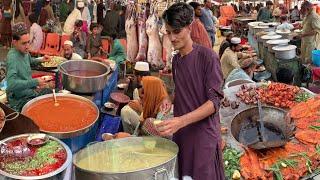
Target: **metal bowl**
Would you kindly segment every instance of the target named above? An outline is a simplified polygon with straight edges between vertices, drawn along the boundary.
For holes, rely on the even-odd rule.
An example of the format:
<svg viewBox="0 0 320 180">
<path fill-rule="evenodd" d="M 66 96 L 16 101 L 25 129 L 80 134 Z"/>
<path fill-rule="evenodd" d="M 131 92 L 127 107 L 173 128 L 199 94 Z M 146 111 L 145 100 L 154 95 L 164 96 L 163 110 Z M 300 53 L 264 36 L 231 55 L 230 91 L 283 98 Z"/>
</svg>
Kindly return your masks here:
<svg viewBox="0 0 320 180">
<path fill-rule="evenodd" d="M 76 137 L 86 133 L 87 132 L 91 129 L 98 119 L 99 117 L 99 110 L 97 106 L 93 102 L 88 99 L 78 95 L 70 94 L 57 93 L 56 96 L 58 97 L 62 96 L 65 97 L 69 97 L 87 102 L 93 106 L 96 110 L 97 113 L 96 118 L 92 123 L 85 127 L 84 128 L 72 131 L 64 132 L 54 132 L 42 130 L 40 128 L 40 131 L 55 137 L 60 139 Z M 43 95 L 33 99 L 23 106 L 21 113 L 25 115 L 27 109 L 34 103 L 35 103 L 40 100 L 48 98 L 52 98 L 52 94 L 46 94 L 48 95 Z"/>
<path fill-rule="evenodd" d="M 269 123 L 273 125 L 281 130 L 285 138 L 285 142 L 293 135 L 294 125 L 290 123 L 292 122 L 286 120 L 286 111 L 279 108 L 277 108 L 269 106 L 262 106 L 263 114 L 264 114 L 263 118 L 263 122 Z M 238 113 L 233 119 L 231 123 L 231 134 L 234 139 L 238 142 L 239 142 L 239 136 L 241 128 L 241 124 L 247 119 L 254 116 L 259 116 L 258 113 L 259 115 L 258 107 L 252 107 Z M 268 143 L 270 144 L 265 144 L 274 147 L 285 145 L 283 143 L 275 144 L 272 142 Z M 253 121 L 257 118 L 252 118 Z"/>
<path fill-rule="evenodd" d="M 66 89 L 73 92 L 80 93 L 93 93 L 101 90 L 104 89 L 107 83 L 109 76 L 108 76 L 111 71 L 109 66 L 105 64 L 96 61 L 88 60 L 69 60 L 59 65 L 58 68 L 62 76 L 62 83 L 65 89 Z M 73 71 L 92 71 L 99 72 L 99 75 L 93 76 L 79 76 L 71 74 L 69 73 Z"/>
<path fill-rule="evenodd" d="M 254 83 L 254 81 L 246 79 L 237 79 L 230 81 L 225 84 L 225 88 L 229 88 L 234 86 L 250 83 Z"/>
<path fill-rule="evenodd" d="M 69 165 L 71 164 L 72 160 L 72 153 L 68 146 L 65 144 L 60 140 L 54 137 L 50 136 L 47 137 L 50 139 L 56 141 L 62 145 L 66 151 L 67 152 L 67 156 L 66 160 L 62 166 L 54 171 L 44 175 L 38 176 L 19 176 L 10 174 L 4 171 L 0 170 L 0 179 L 15 179 L 30 180 L 43 179 L 47 180 L 63 179 L 63 178 L 66 174 L 66 170 Z M 20 134 L 22 135 L 18 135 L 7 138 L 0 141 L 0 144 L 2 144 L 8 141 L 23 137 L 27 137 L 37 134 Z M 6 177 L 1 177 L 4 176 Z"/>
<path fill-rule="evenodd" d="M 106 110 L 110 110 L 109 111 L 114 109 L 116 106 L 114 103 L 110 102 L 106 102 L 105 104 L 104 102 L 104 108 L 105 106 Z"/>
</svg>

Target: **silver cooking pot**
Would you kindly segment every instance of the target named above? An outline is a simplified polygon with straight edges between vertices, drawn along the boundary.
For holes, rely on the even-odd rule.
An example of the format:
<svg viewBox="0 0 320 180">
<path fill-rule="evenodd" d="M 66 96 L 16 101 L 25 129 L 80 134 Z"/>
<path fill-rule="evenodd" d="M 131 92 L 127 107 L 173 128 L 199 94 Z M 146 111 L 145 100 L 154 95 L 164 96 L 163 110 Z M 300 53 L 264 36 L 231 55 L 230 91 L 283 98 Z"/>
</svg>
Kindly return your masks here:
<svg viewBox="0 0 320 180">
<path fill-rule="evenodd" d="M 275 53 L 274 52 L 272 49 L 274 46 L 280 46 L 289 45 L 287 44 L 291 41 L 287 39 L 277 39 L 275 40 L 269 40 L 266 42 L 268 47 L 268 51 L 271 52 Z"/>
<path fill-rule="evenodd" d="M 0 170 L 0 179 L 3 180 L 11 180 L 15 179 L 28 180 L 35 180 L 39 179 L 46 180 L 63 180 L 67 173 L 66 172 L 67 167 L 71 164 L 72 160 L 72 153 L 68 146 L 60 140 L 54 137 L 48 135 L 49 139 L 56 141 L 63 146 L 67 153 L 67 157 L 66 160 L 62 166 L 54 171 L 51 172 L 47 174 L 39 176 L 19 176 L 10 174 L 4 171 Z M 0 144 L 22 137 L 27 137 L 34 134 L 29 133 L 31 134 L 23 134 L 14 136 L 4 139 L 0 141 Z"/>
<path fill-rule="evenodd" d="M 109 66 L 105 64 L 96 61 L 88 60 L 69 60 L 59 65 L 58 68 L 62 76 L 62 83 L 65 89 L 66 89 L 73 92 L 80 93 L 93 93 L 101 90 L 106 86 L 109 76 L 108 76 L 111 71 Z M 71 73 L 75 71 L 83 72 L 88 71 L 93 71 L 98 73 L 100 75 L 92 76 L 78 76 Z"/>
<path fill-rule="evenodd" d="M 266 43 L 268 40 L 272 40 L 279 39 L 283 36 L 280 35 L 265 35 L 260 38 L 263 40 L 263 45 L 264 47 L 268 47 L 267 43 Z"/>
<path fill-rule="evenodd" d="M 174 171 L 176 163 L 176 159 L 178 151 L 178 146 L 173 142 L 167 139 L 162 138 L 158 137 L 153 137 L 132 137 L 120 139 L 106 141 L 94 144 L 87 147 L 81 150 L 75 154 L 73 159 L 73 163 L 75 167 L 75 175 L 77 180 L 114 180 L 118 179 L 125 180 L 168 180 L 174 176 Z M 122 172 L 99 172 L 86 169 L 80 167 L 78 162 L 85 158 L 90 157 L 94 153 L 98 153 L 106 149 L 115 149 L 115 153 L 118 146 L 119 147 L 129 147 L 139 145 L 145 141 L 156 141 L 156 147 L 162 148 L 171 151 L 174 155 L 168 160 L 156 166 L 138 170 L 134 171 Z M 114 159 L 117 155 L 115 154 L 112 156 L 111 150 L 109 155 L 111 155 Z M 142 163 L 134 160 L 133 165 L 136 163 Z M 139 159 L 145 159 L 142 157 L 136 157 Z M 117 163 L 119 159 L 115 159 Z"/>
<path fill-rule="evenodd" d="M 62 132 L 56 132 L 41 130 L 40 128 L 40 131 L 55 137 L 60 139 L 76 137 L 86 133 L 87 132 L 91 129 L 98 119 L 99 117 L 99 110 L 95 103 L 94 103 L 88 99 L 78 95 L 61 93 L 57 93 L 56 96 L 59 97 L 68 97 L 83 101 L 88 102 L 90 105 L 94 107 L 97 113 L 95 120 L 90 124 L 86 127 L 74 131 Z M 35 98 L 31 100 L 26 104 L 24 105 L 22 109 L 21 114 L 25 115 L 26 112 L 28 108 L 32 106 L 32 104 L 33 104 L 43 99 L 51 98 L 52 100 L 53 96 L 52 94 L 47 94 Z M 61 114 L 61 118 L 63 118 L 63 114 Z M 50 116 L 50 114 L 47 115 Z"/>
<path fill-rule="evenodd" d="M 271 49 L 275 52 L 275 58 L 286 60 L 288 60 L 292 59 L 296 57 L 296 48 L 298 48 L 294 45 L 288 45 L 284 46 L 275 46 Z"/>
</svg>

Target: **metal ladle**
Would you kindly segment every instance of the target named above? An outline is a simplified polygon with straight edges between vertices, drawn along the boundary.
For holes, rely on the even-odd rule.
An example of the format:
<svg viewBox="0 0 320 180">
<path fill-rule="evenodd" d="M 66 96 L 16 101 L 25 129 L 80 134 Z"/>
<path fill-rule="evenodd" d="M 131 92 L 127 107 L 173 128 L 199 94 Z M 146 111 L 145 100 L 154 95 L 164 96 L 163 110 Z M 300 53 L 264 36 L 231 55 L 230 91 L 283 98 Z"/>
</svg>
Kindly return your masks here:
<svg viewBox="0 0 320 180">
<path fill-rule="evenodd" d="M 55 91 L 55 89 L 53 89 L 53 94 L 54 102 L 54 106 L 59 106 L 59 102 L 58 104 Z"/>
</svg>

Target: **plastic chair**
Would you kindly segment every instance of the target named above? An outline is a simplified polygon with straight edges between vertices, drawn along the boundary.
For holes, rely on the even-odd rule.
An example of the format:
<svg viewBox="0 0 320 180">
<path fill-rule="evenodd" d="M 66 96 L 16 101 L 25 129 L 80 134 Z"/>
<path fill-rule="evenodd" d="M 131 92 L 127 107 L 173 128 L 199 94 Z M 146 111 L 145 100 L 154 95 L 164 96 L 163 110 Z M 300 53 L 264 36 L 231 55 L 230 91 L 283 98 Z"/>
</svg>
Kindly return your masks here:
<svg viewBox="0 0 320 180">
<path fill-rule="evenodd" d="M 59 55 L 59 48 L 60 38 L 59 34 L 55 33 L 48 33 L 46 39 L 45 47 L 44 49 L 39 51 L 40 54 L 45 55 L 51 55 L 55 56 Z"/>
<path fill-rule="evenodd" d="M 60 52 L 62 52 L 64 43 L 65 41 L 70 40 L 70 35 L 62 35 L 61 37 L 60 44 L 60 48 L 59 46 Z"/>
<path fill-rule="evenodd" d="M 38 56 L 40 51 L 45 49 L 45 47 L 46 37 L 47 33 L 43 31 L 43 39 L 42 44 L 40 48 L 40 50 L 36 51 L 31 51 L 30 49 L 29 53 L 32 55 L 30 56 L 37 57 Z"/>
</svg>

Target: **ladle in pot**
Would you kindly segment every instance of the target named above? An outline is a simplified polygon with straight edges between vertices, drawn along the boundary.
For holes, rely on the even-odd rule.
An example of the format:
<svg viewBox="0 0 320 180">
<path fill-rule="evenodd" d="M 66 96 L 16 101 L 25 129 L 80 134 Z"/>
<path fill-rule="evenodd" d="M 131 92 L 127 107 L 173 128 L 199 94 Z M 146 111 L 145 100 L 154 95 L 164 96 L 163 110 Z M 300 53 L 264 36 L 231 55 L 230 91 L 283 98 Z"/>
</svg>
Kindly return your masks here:
<svg viewBox="0 0 320 180">
<path fill-rule="evenodd" d="M 54 106 L 59 106 L 59 102 L 58 104 L 55 91 L 55 89 L 53 89 L 53 94 L 54 102 Z"/>
</svg>

